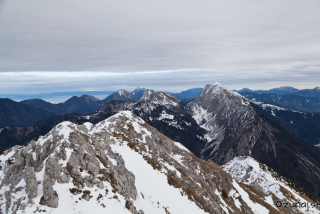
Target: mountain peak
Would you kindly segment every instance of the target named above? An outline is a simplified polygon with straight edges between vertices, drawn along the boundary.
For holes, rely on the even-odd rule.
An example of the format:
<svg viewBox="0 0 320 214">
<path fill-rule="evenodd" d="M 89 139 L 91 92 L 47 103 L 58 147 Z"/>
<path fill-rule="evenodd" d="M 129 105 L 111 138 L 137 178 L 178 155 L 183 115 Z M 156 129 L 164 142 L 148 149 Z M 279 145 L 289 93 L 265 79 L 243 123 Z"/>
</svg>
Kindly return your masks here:
<svg viewBox="0 0 320 214">
<path fill-rule="evenodd" d="M 134 95 L 133 95 L 127 91 L 122 89 L 120 90 L 119 90 L 110 95 L 102 101 L 105 103 L 109 102 L 110 101 L 119 99 L 123 99 L 131 101 L 137 101 L 138 99 L 139 98 Z"/>
<path fill-rule="evenodd" d="M 149 90 L 144 93 L 144 95 L 140 98 L 139 102 L 150 102 L 154 104 L 167 105 L 171 105 L 175 106 L 178 105 L 179 101 L 176 97 L 170 94 L 162 92 L 156 92 L 153 90 Z"/>
<path fill-rule="evenodd" d="M 117 93 L 121 96 L 125 95 L 130 94 L 127 90 L 121 89 L 115 92 L 116 93 Z"/>
<path fill-rule="evenodd" d="M 85 94 L 80 97 L 83 98 L 84 98 L 88 101 L 99 101 L 99 99 L 91 95 L 89 95 Z"/>
<path fill-rule="evenodd" d="M 248 88 L 242 88 L 242 89 L 237 92 L 252 92 L 252 90 Z"/>
<path fill-rule="evenodd" d="M 142 90 L 146 89 L 147 91 L 147 88 L 143 87 L 138 87 L 134 90 Z"/>
<path fill-rule="evenodd" d="M 209 84 L 207 84 L 203 90 L 196 99 L 195 101 L 203 99 L 217 99 L 223 102 L 230 102 L 227 100 L 233 100 L 242 105 L 242 104 L 246 104 L 243 97 L 237 93 L 230 90 L 224 86 L 216 82 L 215 83 L 211 85 Z"/>
<path fill-rule="evenodd" d="M 136 96 L 140 99 L 147 90 L 148 92 L 148 89 L 143 87 L 137 87 L 131 94 Z"/>
</svg>

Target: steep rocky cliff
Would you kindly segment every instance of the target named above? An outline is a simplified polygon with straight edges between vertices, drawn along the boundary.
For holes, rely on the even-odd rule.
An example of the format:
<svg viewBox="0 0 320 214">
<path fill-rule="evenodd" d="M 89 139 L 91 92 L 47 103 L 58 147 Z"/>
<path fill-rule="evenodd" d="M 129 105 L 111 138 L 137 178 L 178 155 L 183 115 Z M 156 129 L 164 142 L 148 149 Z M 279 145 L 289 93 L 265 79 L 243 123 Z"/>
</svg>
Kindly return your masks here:
<svg viewBox="0 0 320 214">
<path fill-rule="evenodd" d="M 194 118 L 201 127 L 207 130 L 205 137 L 207 142 L 201 153 L 201 157 L 206 160 L 212 160 L 220 165 L 224 164 L 238 156 L 250 156 L 276 170 L 285 176 L 291 179 L 310 191 L 314 194 L 320 197 L 320 187 L 319 183 L 320 177 L 320 149 L 304 141 L 300 138 L 288 132 L 258 111 L 249 100 L 217 83 L 211 85 L 207 85 L 204 89 L 189 106 L 192 109 Z"/>
</svg>

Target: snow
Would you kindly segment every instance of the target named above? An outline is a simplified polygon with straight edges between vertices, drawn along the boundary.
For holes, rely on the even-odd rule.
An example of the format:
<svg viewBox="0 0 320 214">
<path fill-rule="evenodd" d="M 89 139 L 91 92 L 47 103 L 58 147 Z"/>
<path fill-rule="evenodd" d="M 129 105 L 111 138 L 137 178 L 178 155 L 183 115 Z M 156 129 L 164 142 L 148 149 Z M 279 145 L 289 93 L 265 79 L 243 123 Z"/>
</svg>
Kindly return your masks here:
<svg viewBox="0 0 320 214">
<path fill-rule="evenodd" d="M 59 131 L 59 135 L 63 135 L 65 139 L 68 139 L 71 132 L 73 132 L 73 130 L 68 126 L 72 126 L 75 127 L 75 124 L 74 124 L 69 121 L 65 121 L 61 123 L 57 126 L 57 130 Z"/>
<path fill-rule="evenodd" d="M 271 195 L 266 197 L 265 196 L 265 201 L 269 204 L 276 209 L 278 209 L 274 204 L 273 200 Z"/>
<path fill-rule="evenodd" d="M 239 184 L 234 181 L 233 180 L 233 185 L 239 193 L 244 201 L 245 201 L 252 210 L 254 213 L 261 214 L 268 214 L 269 212 L 269 210 L 259 204 L 253 202 L 250 198 L 248 193 L 241 188 Z"/>
<path fill-rule="evenodd" d="M 153 90 L 148 90 L 140 99 L 140 101 L 150 102 L 150 103 L 158 105 L 171 106 L 176 106 L 179 104 L 179 100 L 177 100 L 177 98 L 172 95 L 162 92 L 156 92 Z"/>
<path fill-rule="evenodd" d="M 86 122 L 82 124 L 84 125 L 82 126 L 87 127 L 85 128 L 89 131 L 92 129 L 93 125 L 93 124 L 89 122 Z"/>
<path fill-rule="evenodd" d="M 175 116 L 171 115 L 168 114 L 164 111 L 163 110 L 159 118 L 158 119 L 158 120 L 169 119 L 171 120 L 175 118 L 173 117 Z"/>
<path fill-rule="evenodd" d="M 221 127 L 217 125 L 216 119 L 216 115 L 211 114 L 213 113 L 208 113 L 208 111 L 200 106 L 199 107 L 197 104 L 193 105 L 193 117 L 197 123 L 198 124 L 199 124 L 201 128 L 202 128 L 208 131 L 207 132 L 204 136 L 204 139 L 208 140 L 206 142 L 210 142 L 215 139 L 217 140 L 212 144 L 211 145 L 212 147 L 215 146 L 215 150 L 214 151 L 218 148 L 218 146 L 222 141 L 224 137 L 224 127 Z"/>
<path fill-rule="evenodd" d="M 117 166 L 117 161 L 114 159 L 109 157 L 109 159 L 114 166 Z"/>
<path fill-rule="evenodd" d="M 219 204 L 223 210 L 227 213 L 229 213 L 228 209 L 225 207 L 229 207 L 228 206 L 222 198 L 220 194 L 217 189 L 215 189 L 215 193 L 219 198 L 222 203 L 222 204 Z M 223 204 L 223 206 L 221 205 Z"/>
<path fill-rule="evenodd" d="M 125 162 L 126 168 L 130 171 L 135 175 L 135 183 L 138 193 L 142 193 L 144 195 L 144 199 L 141 194 L 138 194 L 138 198 L 133 202 L 138 210 L 141 209 L 146 213 L 165 213 L 164 208 L 167 208 L 170 213 L 182 213 L 189 214 L 200 213 L 206 213 L 198 207 L 194 202 L 188 200 L 187 196 L 181 196 L 180 190 L 171 186 L 167 183 L 167 176 L 160 172 L 155 170 L 144 160 L 142 156 L 137 153 L 132 151 L 129 147 L 127 147 L 116 145 L 112 145 L 111 148 L 119 153 L 123 158 Z"/>
<path fill-rule="evenodd" d="M 0 134 L 4 129 L 5 128 L 0 128 Z"/>
<path fill-rule="evenodd" d="M 222 166 L 223 169 L 230 174 L 235 179 L 239 182 L 241 182 L 248 185 L 257 184 L 259 185 L 266 194 L 273 193 L 277 198 L 281 199 L 285 198 L 280 190 L 280 186 L 278 181 L 274 178 L 273 178 L 271 174 L 265 172 L 260 168 L 259 163 L 252 158 L 248 157 L 244 159 L 235 157 L 236 158 Z M 246 170 L 250 168 L 252 168 L 252 170 L 248 172 Z M 246 177 L 249 173 L 250 176 Z M 245 177 L 247 179 L 242 179 Z"/>
<path fill-rule="evenodd" d="M 266 166 L 261 164 L 251 157 L 236 157 L 221 167 L 229 174 L 238 182 L 253 186 L 257 186 L 266 194 L 265 201 L 274 207 L 274 203 L 272 199 L 272 195 L 281 200 L 288 200 L 292 202 L 296 202 L 300 201 L 302 203 L 307 201 L 302 197 L 293 189 L 288 186 L 281 177 L 274 177 L 269 171 L 261 168 L 263 165 L 265 169 L 267 168 Z M 286 198 L 285 195 L 281 192 L 280 188 L 283 188 L 292 194 L 292 198 Z M 315 209 L 310 208 L 310 213 L 318 213 L 319 211 Z M 304 212 L 304 208 L 300 208 L 300 211 Z M 243 198 L 243 194 L 238 190 L 238 191 Z"/>
<path fill-rule="evenodd" d="M 181 149 L 182 149 L 190 153 L 191 153 L 187 148 L 180 143 L 178 142 L 174 142 L 174 146 L 175 145 Z"/>
<path fill-rule="evenodd" d="M 82 190 L 89 190 L 92 197 L 89 201 L 83 200 L 85 199 L 79 200 L 82 195 L 72 195 L 69 189 L 74 187 L 71 182 L 66 184 L 60 184 L 56 183 L 53 187 L 57 193 L 59 197 L 59 206 L 56 208 L 52 208 L 45 206 L 40 205 L 37 203 L 33 205 L 29 205 L 24 212 L 20 210 L 16 213 L 32 213 L 37 209 L 46 210 L 46 213 L 81 213 L 81 214 L 88 213 L 96 213 L 100 214 L 107 213 L 117 213 L 130 214 L 130 212 L 124 207 L 125 201 L 124 197 L 118 194 L 108 194 L 109 198 L 105 196 L 105 190 L 97 188 L 85 188 Z M 40 201 L 42 194 L 39 195 L 34 200 L 35 202 Z M 98 201 L 97 199 L 100 193 L 103 197 Z M 118 199 L 113 199 L 112 196 L 117 195 Z M 110 186 L 105 186 L 111 191 L 111 187 Z M 106 206 L 105 208 L 101 205 L 102 203 Z"/>
</svg>

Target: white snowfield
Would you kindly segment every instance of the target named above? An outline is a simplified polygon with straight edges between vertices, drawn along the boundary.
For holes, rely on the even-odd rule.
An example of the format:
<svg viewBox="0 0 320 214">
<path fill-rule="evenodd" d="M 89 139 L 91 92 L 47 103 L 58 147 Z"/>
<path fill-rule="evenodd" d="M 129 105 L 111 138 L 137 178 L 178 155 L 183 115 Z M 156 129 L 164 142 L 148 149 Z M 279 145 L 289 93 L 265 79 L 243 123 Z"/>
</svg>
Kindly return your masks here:
<svg viewBox="0 0 320 214">
<path fill-rule="evenodd" d="M 261 190 L 265 193 L 264 200 L 280 212 L 280 211 L 275 205 L 277 201 L 286 202 L 293 204 L 297 202 L 304 203 L 309 203 L 309 209 L 302 207 L 298 207 L 298 210 L 304 213 L 310 213 L 319 214 L 320 210 L 315 208 L 311 206 L 312 201 L 308 201 L 303 194 L 298 192 L 289 186 L 288 179 L 286 179 L 281 176 L 276 172 L 265 165 L 260 163 L 253 158 L 245 156 L 236 157 L 221 167 L 229 173 L 237 182 L 252 186 L 257 188 Z"/>
<path fill-rule="evenodd" d="M 246 165 L 253 167 L 255 173 L 250 174 L 251 183 L 261 175 L 264 179 L 261 183 L 264 191 L 274 193 L 277 197 L 281 195 L 276 187 L 272 187 L 272 182 L 281 186 L 273 178 L 259 170 L 258 163 L 251 160 L 239 160 L 234 163 L 229 163 L 223 167 L 236 179 L 221 177 L 228 175 L 215 165 L 211 166 L 215 173 L 207 173 L 203 166 L 210 163 L 196 161 L 188 149 L 178 142 L 172 142 L 166 145 L 159 141 L 156 145 L 150 143 L 151 139 L 165 137 L 149 126 L 142 120 L 129 111 L 123 111 L 95 125 L 88 123 L 77 125 L 70 122 L 61 122 L 46 135 L 24 147 L 15 146 L 8 150 L 0 156 L 0 213 L 36 213 L 40 212 L 51 213 L 109 213 L 164 214 L 200 214 L 206 212 L 195 203 L 194 195 L 191 201 L 182 188 L 169 185 L 169 174 L 174 173 L 177 179 L 185 179 L 189 187 L 197 187 L 196 192 L 201 191 L 200 197 L 209 205 L 217 209 L 213 213 L 239 213 L 243 209 L 250 209 L 254 213 L 270 213 L 269 209 L 258 203 L 253 201 L 247 190 L 240 186 L 236 180 L 241 177 Z M 90 197 L 87 201 L 79 194 L 71 194 L 71 189 L 75 188 L 72 178 L 64 182 L 53 180 L 52 188 L 58 196 L 58 206 L 54 208 L 39 203 L 44 194 L 44 184 L 47 174 L 47 162 L 60 155 L 60 151 L 64 149 L 65 158 L 60 158 L 58 164 L 66 169 L 71 160 L 75 157 L 74 143 L 73 138 L 75 134 L 88 137 L 84 145 L 86 154 L 96 151 L 96 155 L 101 155 L 102 151 L 106 157 L 109 167 L 123 173 L 118 176 L 134 174 L 134 179 L 130 178 L 133 183 L 124 183 L 122 189 L 133 185 L 136 190 L 136 197 L 124 196 L 124 193 L 115 189 L 110 180 L 97 180 L 91 185 L 85 184 L 81 191 L 90 191 Z M 32 157 L 32 161 L 41 161 L 40 156 L 45 153 L 49 155 L 42 161 L 43 166 L 41 170 L 34 170 L 37 183 L 37 195 L 30 199 L 26 186 L 25 171 L 20 154 Z M 18 178 L 13 175 L 7 175 L 8 172 L 13 172 L 11 167 L 15 167 L 18 174 L 23 174 L 19 182 L 13 186 L 13 181 L 7 180 L 6 176 Z M 157 156 L 158 170 L 146 160 L 154 158 L 151 154 L 163 154 L 163 156 Z M 86 169 L 82 169 L 78 174 L 82 179 L 92 177 L 92 173 Z M 137 136 L 134 140 L 141 146 L 133 149 L 128 142 L 128 136 Z M 106 164 L 100 159 L 96 159 L 99 170 L 107 170 Z M 220 185 L 227 185 L 230 189 L 227 196 L 223 196 Z M 127 206 L 128 201 L 132 202 L 136 210 L 132 211 Z M 214 183 L 213 179 L 224 180 L 229 183 Z M 237 162 L 239 171 L 233 175 L 234 167 Z M 302 200 L 297 193 L 291 192 L 297 199 Z M 98 150 L 106 144 L 108 145 L 107 150 Z M 271 198 L 266 197 L 265 200 L 271 202 Z M 209 181 L 211 186 L 204 187 Z M 52 148 L 47 148 L 50 141 Z M 60 176 L 66 176 L 63 171 Z M 25 204 L 25 210 L 20 206 Z M 119 118 L 123 121 L 119 125 Z M 187 172 L 191 174 L 182 175 Z M 100 186 L 96 184 L 100 182 Z"/>
</svg>

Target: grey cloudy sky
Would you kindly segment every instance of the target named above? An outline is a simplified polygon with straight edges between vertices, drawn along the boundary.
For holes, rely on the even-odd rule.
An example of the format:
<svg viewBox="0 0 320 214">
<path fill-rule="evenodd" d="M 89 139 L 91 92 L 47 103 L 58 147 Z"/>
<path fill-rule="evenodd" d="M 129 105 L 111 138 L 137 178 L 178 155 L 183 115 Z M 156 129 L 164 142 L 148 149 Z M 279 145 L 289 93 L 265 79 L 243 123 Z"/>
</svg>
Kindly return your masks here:
<svg viewBox="0 0 320 214">
<path fill-rule="evenodd" d="M 138 86 L 143 86 L 155 89 L 175 92 L 194 87 L 202 87 L 208 83 L 218 82 L 232 89 L 247 87 L 254 89 L 264 89 L 288 85 L 300 88 L 312 88 L 320 85 L 320 0 L 260 0 L 243 0 L 239 1 L 223 0 L 200 1 L 194 0 L 159 1 L 141 0 L 95 0 L 91 1 L 79 0 L 57 0 L 53 1 L 33 0 L 24 1 L 14 0 L 0 0 L 0 93 L 32 93 L 62 91 L 101 90 L 116 90 L 122 88 L 131 90 Z"/>
</svg>

